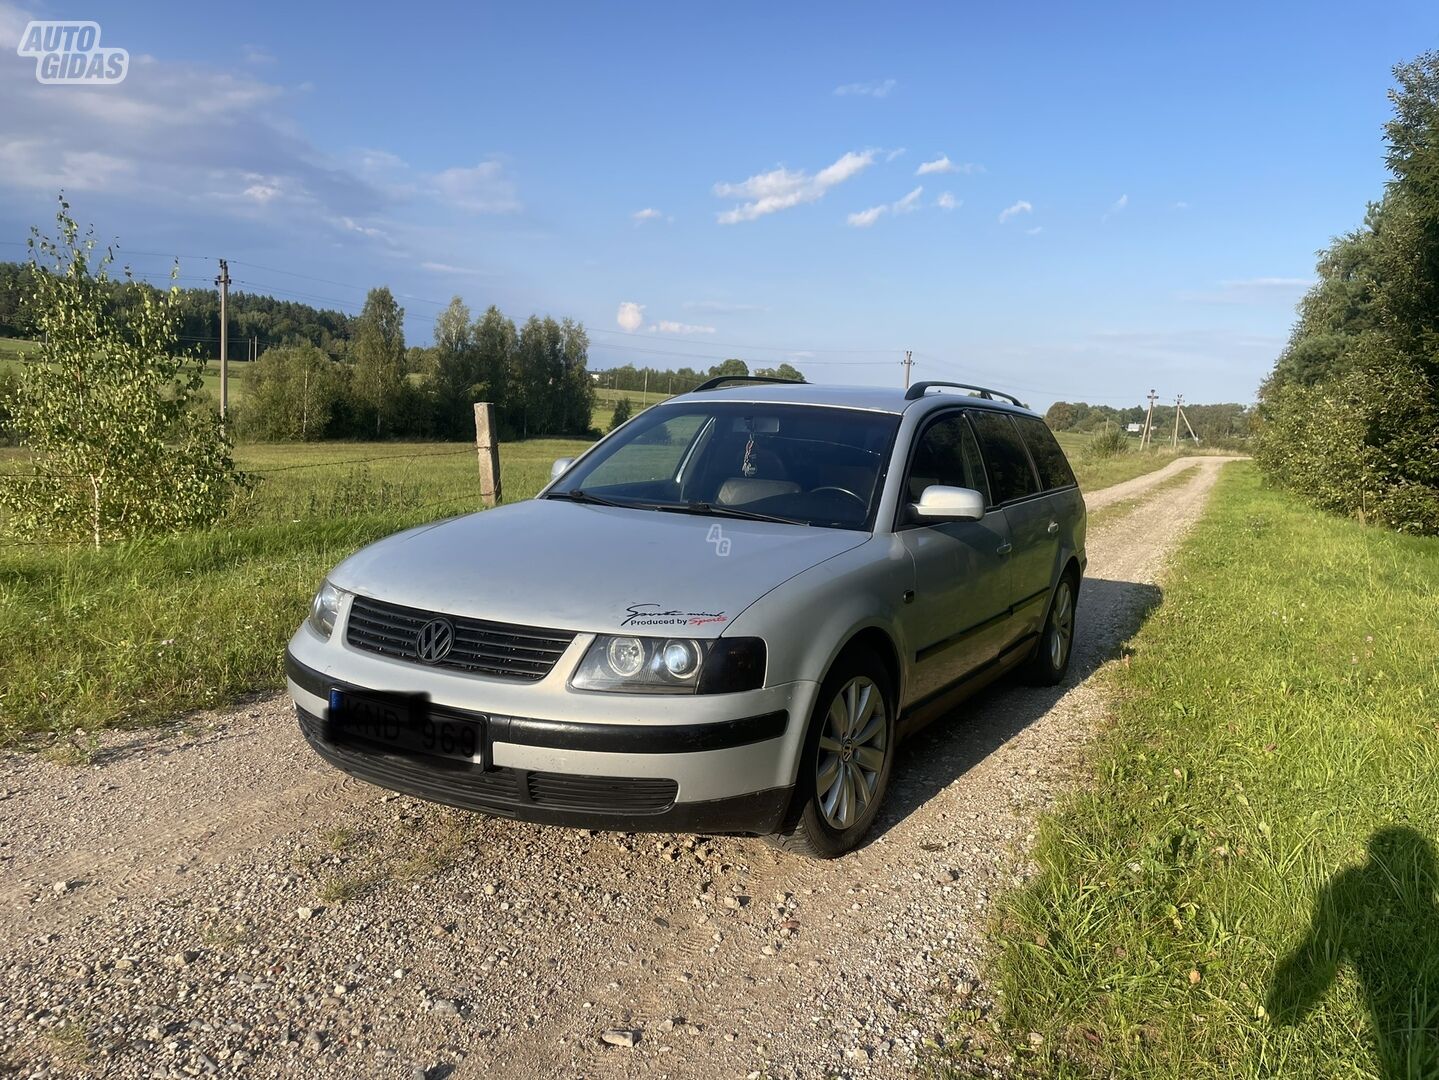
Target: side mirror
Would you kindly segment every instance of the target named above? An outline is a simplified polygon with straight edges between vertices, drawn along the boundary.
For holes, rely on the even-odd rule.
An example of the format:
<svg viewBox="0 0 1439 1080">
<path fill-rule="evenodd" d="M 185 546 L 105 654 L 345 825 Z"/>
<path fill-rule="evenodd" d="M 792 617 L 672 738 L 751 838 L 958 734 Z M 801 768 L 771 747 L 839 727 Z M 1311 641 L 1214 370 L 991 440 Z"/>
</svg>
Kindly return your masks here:
<svg viewBox="0 0 1439 1080">
<path fill-rule="evenodd" d="M 550 480 L 553 481 L 559 478 L 570 467 L 575 459 L 566 457 L 557 459 L 553 463 L 550 472 Z"/>
<path fill-rule="evenodd" d="M 940 485 L 932 485 L 924 489 L 918 503 L 912 504 L 912 513 L 919 519 L 929 521 L 979 521 L 985 514 L 985 500 L 981 493 L 973 489 Z"/>
</svg>

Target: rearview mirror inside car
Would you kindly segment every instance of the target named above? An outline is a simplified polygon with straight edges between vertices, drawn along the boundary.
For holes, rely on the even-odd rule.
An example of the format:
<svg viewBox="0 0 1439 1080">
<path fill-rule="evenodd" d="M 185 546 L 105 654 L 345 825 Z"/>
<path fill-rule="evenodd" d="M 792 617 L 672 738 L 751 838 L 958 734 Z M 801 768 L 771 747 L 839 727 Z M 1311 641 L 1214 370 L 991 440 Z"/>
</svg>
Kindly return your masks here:
<svg viewBox="0 0 1439 1080">
<path fill-rule="evenodd" d="M 932 485 L 925 488 L 918 503 L 910 505 L 914 517 L 928 521 L 979 521 L 985 514 L 985 501 L 983 495 L 974 489 L 941 485 Z"/>
</svg>

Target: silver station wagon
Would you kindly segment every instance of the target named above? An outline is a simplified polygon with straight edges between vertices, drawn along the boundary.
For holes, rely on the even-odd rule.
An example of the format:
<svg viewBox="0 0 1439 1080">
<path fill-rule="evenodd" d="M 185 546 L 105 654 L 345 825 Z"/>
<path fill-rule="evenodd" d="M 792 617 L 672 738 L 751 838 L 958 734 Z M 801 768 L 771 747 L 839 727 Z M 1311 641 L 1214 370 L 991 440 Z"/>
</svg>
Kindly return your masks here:
<svg viewBox="0 0 1439 1080">
<path fill-rule="evenodd" d="M 637 415 L 573 461 L 557 461 L 551 483 L 534 499 L 411 529 L 362 549 L 332 570 L 286 652 L 287 677 L 305 739 L 333 766 L 378 785 L 454 806 L 545 823 L 610 829 L 753 833 L 808 856 L 834 857 L 854 847 L 871 827 L 886 793 L 900 739 L 1007 671 L 1039 685 L 1058 683 L 1068 667 L 1085 552 L 1085 505 L 1064 454 L 1045 424 L 1008 394 L 934 381 L 901 390 L 833 387 L 759 379 L 716 379 Z"/>
</svg>

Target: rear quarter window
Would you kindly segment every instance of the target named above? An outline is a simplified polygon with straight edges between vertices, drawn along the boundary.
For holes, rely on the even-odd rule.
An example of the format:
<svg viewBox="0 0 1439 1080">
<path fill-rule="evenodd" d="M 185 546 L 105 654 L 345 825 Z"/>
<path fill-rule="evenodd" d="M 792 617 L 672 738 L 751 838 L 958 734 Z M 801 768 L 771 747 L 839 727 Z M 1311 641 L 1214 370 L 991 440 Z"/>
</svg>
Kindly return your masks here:
<svg viewBox="0 0 1439 1080">
<path fill-rule="evenodd" d="M 1037 479 L 1018 431 L 1008 415 L 998 412 L 974 410 L 969 414 L 977 435 L 988 472 L 993 503 L 997 505 L 1035 493 L 1039 490 Z"/>
<path fill-rule="evenodd" d="M 1029 450 L 1038 472 L 1043 489 L 1050 490 L 1076 485 L 1076 479 L 1065 454 L 1053 434 L 1045 423 L 1037 419 L 1017 417 L 1013 420 L 1018 427 Z"/>
</svg>

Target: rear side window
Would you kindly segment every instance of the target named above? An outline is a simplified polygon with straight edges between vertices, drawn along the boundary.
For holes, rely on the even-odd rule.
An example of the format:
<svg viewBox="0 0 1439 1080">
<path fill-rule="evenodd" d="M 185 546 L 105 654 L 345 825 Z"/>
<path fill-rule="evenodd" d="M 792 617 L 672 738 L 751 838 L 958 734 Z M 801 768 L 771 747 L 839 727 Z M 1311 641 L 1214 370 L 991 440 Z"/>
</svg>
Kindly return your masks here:
<svg viewBox="0 0 1439 1080">
<path fill-rule="evenodd" d="M 1018 432 L 1010 418 L 1002 413 L 986 411 L 975 411 L 970 413 L 990 479 L 992 504 L 997 505 L 1035 493 L 1039 490 L 1036 478 L 1027 453 Z"/>
<path fill-rule="evenodd" d="M 1046 491 L 1075 485 L 1076 480 L 1065 454 L 1047 425 L 1038 419 L 1017 417 L 1013 420 L 1019 428 L 1038 471 L 1042 486 Z"/>
<path fill-rule="evenodd" d="M 971 488 L 980 492 L 989 503 L 988 486 L 983 465 L 973 432 L 961 413 L 941 417 L 926 428 L 916 446 L 907 482 L 908 502 L 918 502 L 925 488 L 934 485 Z"/>
</svg>

